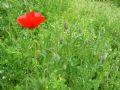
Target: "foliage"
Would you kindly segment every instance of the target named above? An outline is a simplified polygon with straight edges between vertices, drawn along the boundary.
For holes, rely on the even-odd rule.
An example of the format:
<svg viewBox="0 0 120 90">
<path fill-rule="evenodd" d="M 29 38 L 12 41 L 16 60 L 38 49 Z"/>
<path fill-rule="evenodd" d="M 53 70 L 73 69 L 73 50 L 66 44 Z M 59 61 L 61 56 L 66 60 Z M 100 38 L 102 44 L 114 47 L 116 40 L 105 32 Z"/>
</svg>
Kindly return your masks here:
<svg viewBox="0 0 120 90">
<path fill-rule="evenodd" d="M 92 1 L 88 0 L 31 0 L 31 2 L 28 0 L 7 0 L 3 1 L 0 1 L 0 89 L 3 90 L 119 90 L 120 84 L 120 8 L 113 6 L 108 3 Z M 32 10 L 39 11 L 46 17 L 47 21 L 34 30 L 32 31 L 19 26 L 16 21 L 16 18 L 23 13 L 27 12 Z"/>
</svg>

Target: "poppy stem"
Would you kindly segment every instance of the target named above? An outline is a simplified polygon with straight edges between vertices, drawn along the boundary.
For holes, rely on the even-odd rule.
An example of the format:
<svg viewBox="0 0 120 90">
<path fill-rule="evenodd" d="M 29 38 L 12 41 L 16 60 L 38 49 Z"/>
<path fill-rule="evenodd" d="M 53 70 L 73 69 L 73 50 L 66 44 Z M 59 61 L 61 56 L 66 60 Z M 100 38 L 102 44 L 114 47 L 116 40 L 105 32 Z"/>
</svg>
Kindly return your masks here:
<svg viewBox="0 0 120 90">
<path fill-rule="evenodd" d="M 39 35 L 35 33 L 37 32 L 34 31 L 32 33 L 31 31 L 31 36 L 33 41 L 33 45 L 34 55 L 33 55 L 35 60 L 36 58 L 37 60 L 38 56 L 37 53 L 38 55 L 37 51 L 39 50 L 39 44 L 36 37 L 38 37 L 35 35 Z"/>
</svg>

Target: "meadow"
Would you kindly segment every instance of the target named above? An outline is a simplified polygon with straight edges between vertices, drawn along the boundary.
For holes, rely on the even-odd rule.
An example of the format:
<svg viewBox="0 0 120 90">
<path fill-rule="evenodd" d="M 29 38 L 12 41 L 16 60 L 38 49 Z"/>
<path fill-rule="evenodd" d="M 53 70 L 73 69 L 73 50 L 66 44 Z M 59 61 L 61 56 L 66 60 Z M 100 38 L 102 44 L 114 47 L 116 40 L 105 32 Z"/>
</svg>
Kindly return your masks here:
<svg viewBox="0 0 120 90">
<path fill-rule="evenodd" d="M 1 0 L 0 3 L 0 90 L 120 90 L 120 13 L 119 0 L 103 0 Z M 24 13 L 28 12 L 33 10 L 41 13 L 46 17 L 46 21 L 33 30 L 22 27 L 16 22 L 16 18 Z"/>
</svg>

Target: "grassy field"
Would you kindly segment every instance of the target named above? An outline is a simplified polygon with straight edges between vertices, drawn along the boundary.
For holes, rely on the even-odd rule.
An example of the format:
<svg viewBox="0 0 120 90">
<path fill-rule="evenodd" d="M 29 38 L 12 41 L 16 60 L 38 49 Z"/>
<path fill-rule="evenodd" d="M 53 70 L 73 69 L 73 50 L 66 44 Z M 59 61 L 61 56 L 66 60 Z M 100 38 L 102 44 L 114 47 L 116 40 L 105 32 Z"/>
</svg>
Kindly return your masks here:
<svg viewBox="0 0 120 90">
<path fill-rule="evenodd" d="M 111 2 L 100 2 L 92 0 L 1 0 L 0 3 L 0 90 L 120 90 L 120 8 L 115 4 L 111 4 Z M 16 18 L 22 14 L 33 10 L 40 12 L 45 16 L 46 22 L 41 25 L 34 30 L 30 30 L 22 27 L 17 24 Z"/>
</svg>

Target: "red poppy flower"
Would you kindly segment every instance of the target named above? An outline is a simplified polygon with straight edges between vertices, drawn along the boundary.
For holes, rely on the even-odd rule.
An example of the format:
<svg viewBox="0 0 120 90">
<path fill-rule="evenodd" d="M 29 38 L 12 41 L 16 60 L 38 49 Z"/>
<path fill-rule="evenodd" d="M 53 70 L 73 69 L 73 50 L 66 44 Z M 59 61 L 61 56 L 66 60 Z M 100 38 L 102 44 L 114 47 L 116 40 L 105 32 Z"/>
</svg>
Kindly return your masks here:
<svg viewBox="0 0 120 90">
<path fill-rule="evenodd" d="M 17 18 L 17 22 L 22 26 L 27 28 L 32 29 L 36 28 L 39 24 L 43 23 L 45 20 L 44 16 L 40 13 L 32 11 L 32 12 L 25 13 L 24 15 L 20 16 Z"/>
</svg>

